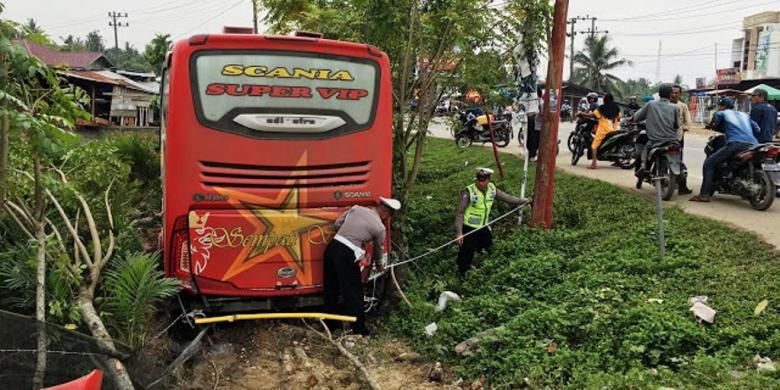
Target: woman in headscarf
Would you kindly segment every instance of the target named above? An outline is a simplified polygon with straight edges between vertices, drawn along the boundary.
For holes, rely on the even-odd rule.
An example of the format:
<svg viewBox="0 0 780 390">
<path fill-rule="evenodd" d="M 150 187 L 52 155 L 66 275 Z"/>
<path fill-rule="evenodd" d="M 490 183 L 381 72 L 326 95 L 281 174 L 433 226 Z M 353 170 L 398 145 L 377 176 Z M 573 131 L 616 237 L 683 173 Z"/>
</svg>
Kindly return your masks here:
<svg viewBox="0 0 780 390">
<path fill-rule="evenodd" d="M 619 129 L 620 115 L 620 107 L 614 102 L 614 98 L 612 94 L 606 94 L 603 99 L 603 104 L 596 109 L 590 115 L 598 120 L 598 124 L 596 128 L 596 133 L 591 146 L 592 152 L 592 162 L 588 169 L 597 169 L 597 152 L 600 145 L 608 134 Z"/>
</svg>

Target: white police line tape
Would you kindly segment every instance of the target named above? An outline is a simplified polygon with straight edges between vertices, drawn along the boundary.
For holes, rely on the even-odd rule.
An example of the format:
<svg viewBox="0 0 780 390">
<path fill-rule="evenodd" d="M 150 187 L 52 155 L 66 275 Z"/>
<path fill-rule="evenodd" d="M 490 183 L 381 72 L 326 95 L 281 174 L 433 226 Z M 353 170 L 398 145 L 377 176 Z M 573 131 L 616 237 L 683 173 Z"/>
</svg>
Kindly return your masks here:
<svg viewBox="0 0 780 390">
<path fill-rule="evenodd" d="M 383 275 L 393 268 L 418 260 L 439 251 L 457 241 L 457 237 L 443 244 L 420 255 L 395 263 L 390 264 L 386 266 L 383 272 L 374 274 L 369 277 L 367 281 L 372 281 Z M 524 207 L 532 202 L 528 201 L 521 205 L 496 218 L 484 225 L 489 226 L 524 208 Z M 464 238 L 475 233 L 479 230 L 475 229 L 463 235 Z"/>
</svg>

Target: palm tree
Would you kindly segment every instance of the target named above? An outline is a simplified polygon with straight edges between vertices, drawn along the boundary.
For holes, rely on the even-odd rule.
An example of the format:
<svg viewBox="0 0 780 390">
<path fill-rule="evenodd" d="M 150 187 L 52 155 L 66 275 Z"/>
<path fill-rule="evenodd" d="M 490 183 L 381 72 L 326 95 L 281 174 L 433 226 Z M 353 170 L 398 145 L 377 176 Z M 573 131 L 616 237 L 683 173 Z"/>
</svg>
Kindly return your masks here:
<svg viewBox="0 0 780 390">
<path fill-rule="evenodd" d="M 574 58 L 575 67 L 575 78 L 580 83 L 586 86 L 599 91 L 616 92 L 619 85 L 623 82 L 616 76 L 607 72 L 624 65 L 631 65 L 630 61 L 626 59 L 618 59 L 619 54 L 616 48 L 608 46 L 609 40 L 608 36 L 604 35 L 599 37 L 593 36 L 588 37 L 585 42 L 585 49 L 577 53 Z"/>
<path fill-rule="evenodd" d="M 172 43 L 170 38 L 170 34 L 162 34 L 158 33 L 145 47 L 144 56 L 148 62 L 152 65 L 152 69 L 156 72 L 160 71 L 166 55 Z"/>
<path fill-rule="evenodd" d="M 26 34 L 43 34 L 44 32 L 40 25 L 38 25 L 34 18 L 28 18 L 26 23 L 23 25 L 23 29 L 24 29 Z"/>
<path fill-rule="evenodd" d="M 54 42 L 52 41 L 42 28 L 33 18 L 28 18 L 26 23 L 21 27 L 21 31 L 24 38 L 30 41 L 40 45 L 51 46 L 55 46 Z"/>
</svg>

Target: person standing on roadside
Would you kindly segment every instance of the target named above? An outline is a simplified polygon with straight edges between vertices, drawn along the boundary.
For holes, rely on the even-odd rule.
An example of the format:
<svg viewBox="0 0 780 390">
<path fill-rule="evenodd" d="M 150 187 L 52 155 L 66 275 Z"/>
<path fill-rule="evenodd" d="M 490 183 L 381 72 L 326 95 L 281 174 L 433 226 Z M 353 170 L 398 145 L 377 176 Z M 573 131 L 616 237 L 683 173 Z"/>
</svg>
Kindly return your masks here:
<svg viewBox="0 0 780 390">
<path fill-rule="evenodd" d="M 475 252 L 483 250 L 489 251 L 492 245 L 492 232 L 487 224 L 489 219 L 492 206 L 496 199 L 514 206 L 519 206 L 527 202 L 527 200 L 509 195 L 498 189 L 490 180 L 493 170 L 488 168 L 477 168 L 475 182 L 469 185 L 461 192 L 455 220 L 456 236 L 456 242 L 460 247 L 457 259 L 457 270 L 459 277 L 463 279 L 467 271 L 471 268 Z"/>
<path fill-rule="evenodd" d="M 756 136 L 758 143 L 764 143 L 771 142 L 777 130 L 777 111 L 773 106 L 768 103 L 768 94 L 766 90 L 759 88 L 752 93 L 751 99 L 753 105 L 750 114 L 750 118 L 758 124 L 760 131 L 758 134 L 753 134 Z"/>
<path fill-rule="evenodd" d="M 680 99 L 682 92 L 682 86 L 675 84 L 672 88 L 672 93 L 670 98 L 670 102 L 677 105 L 678 109 L 678 122 L 677 137 L 680 142 L 680 147 L 681 159 L 684 167 L 684 141 L 685 135 L 689 130 L 691 123 L 690 111 L 687 105 L 683 102 Z M 687 187 L 687 174 L 678 176 L 678 192 L 680 195 L 684 195 L 692 193 L 692 190 Z"/>
</svg>

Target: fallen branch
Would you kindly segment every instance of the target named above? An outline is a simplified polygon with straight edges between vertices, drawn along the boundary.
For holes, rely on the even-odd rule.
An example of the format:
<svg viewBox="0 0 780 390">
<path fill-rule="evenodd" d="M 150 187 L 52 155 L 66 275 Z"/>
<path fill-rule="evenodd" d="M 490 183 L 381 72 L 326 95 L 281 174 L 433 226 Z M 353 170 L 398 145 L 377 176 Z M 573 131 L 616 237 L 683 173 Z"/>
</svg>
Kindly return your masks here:
<svg viewBox="0 0 780 390">
<path fill-rule="evenodd" d="M 412 305 L 406 296 L 395 276 L 394 267 L 390 268 L 390 272 L 392 280 L 395 286 L 403 301 L 410 307 L 412 307 Z"/>
<path fill-rule="evenodd" d="M 371 389 L 376 390 L 381 390 L 381 388 L 374 378 L 370 374 L 367 369 L 355 355 L 351 353 L 341 344 L 339 340 L 334 340 L 331 332 L 325 322 L 321 318 L 320 321 L 326 333 L 319 332 L 305 321 L 303 321 L 306 326 L 315 333 L 328 341 L 337 348 L 342 355 L 349 359 L 354 366 L 360 371 Z"/>
</svg>

